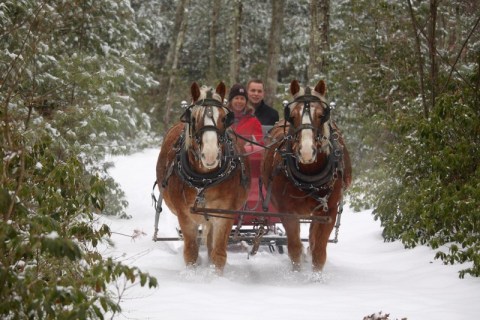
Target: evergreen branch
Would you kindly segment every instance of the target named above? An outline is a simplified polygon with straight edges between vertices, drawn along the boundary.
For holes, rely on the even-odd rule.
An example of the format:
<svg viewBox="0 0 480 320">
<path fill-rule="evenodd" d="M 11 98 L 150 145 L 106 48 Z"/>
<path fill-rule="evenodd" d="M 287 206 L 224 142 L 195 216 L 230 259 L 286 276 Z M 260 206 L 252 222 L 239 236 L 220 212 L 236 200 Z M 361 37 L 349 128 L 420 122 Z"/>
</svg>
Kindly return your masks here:
<svg viewBox="0 0 480 320">
<path fill-rule="evenodd" d="M 473 27 L 465 40 L 458 53 L 454 63 L 451 67 L 451 69 L 443 90 L 444 91 L 446 90 L 450 80 L 453 72 L 456 68 L 455 67 L 459 60 L 464 48 L 465 48 L 470 38 L 471 37 L 478 26 L 480 22 L 480 16 L 479 16 L 476 21 Z"/>
</svg>

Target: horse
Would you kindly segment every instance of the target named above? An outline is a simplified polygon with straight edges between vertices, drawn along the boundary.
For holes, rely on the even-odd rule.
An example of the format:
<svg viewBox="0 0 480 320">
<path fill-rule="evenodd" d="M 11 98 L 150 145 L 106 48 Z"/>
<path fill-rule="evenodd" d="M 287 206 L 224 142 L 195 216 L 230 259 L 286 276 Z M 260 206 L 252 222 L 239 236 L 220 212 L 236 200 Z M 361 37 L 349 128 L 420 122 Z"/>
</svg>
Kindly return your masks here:
<svg viewBox="0 0 480 320">
<path fill-rule="evenodd" d="M 322 272 L 327 256 L 326 249 L 345 190 L 351 185 L 352 178 L 350 157 L 341 133 L 334 121 L 330 117 L 330 108 L 325 97 L 327 84 L 321 79 L 314 88 L 301 88 L 297 80 L 290 82 L 290 92 L 294 100 L 284 106 L 284 119 L 276 123 L 267 138 L 267 144 L 271 145 L 265 152 L 262 161 L 262 179 L 267 195 L 278 211 L 287 213 L 281 220 L 286 232 L 288 253 L 294 270 L 300 270 L 303 248 L 300 236 L 300 225 L 298 217 L 313 216 L 325 217 L 326 222 L 312 219 L 309 231 L 309 247 L 312 260 L 312 271 Z"/>
<path fill-rule="evenodd" d="M 222 274 L 227 258 L 227 247 L 234 220 L 224 213 L 206 214 L 194 214 L 193 208 L 212 208 L 224 210 L 240 210 L 247 200 L 250 184 L 250 165 L 241 155 L 245 153 L 244 148 L 233 135 L 229 127 L 233 122 L 235 115 L 223 105 L 226 90 L 224 82 L 220 82 L 214 91 L 205 87 L 200 88 L 195 81 L 191 86 L 192 104 L 187 107 L 179 122 L 172 126 L 165 135 L 156 166 L 156 180 L 159 187 L 161 201 L 165 200 L 166 205 L 177 216 L 184 242 L 183 256 L 186 266 L 196 266 L 199 255 L 199 227 L 202 226 L 202 237 L 206 243 L 209 259 L 218 273 Z"/>
</svg>

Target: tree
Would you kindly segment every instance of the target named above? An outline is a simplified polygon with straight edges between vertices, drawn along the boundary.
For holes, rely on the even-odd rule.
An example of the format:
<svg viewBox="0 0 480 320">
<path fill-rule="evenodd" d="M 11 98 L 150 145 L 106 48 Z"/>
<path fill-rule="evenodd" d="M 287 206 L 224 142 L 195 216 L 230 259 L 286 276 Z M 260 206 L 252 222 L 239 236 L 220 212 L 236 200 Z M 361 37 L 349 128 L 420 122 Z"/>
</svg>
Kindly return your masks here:
<svg viewBox="0 0 480 320">
<path fill-rule="evenodd" d="M 329 38 L 330 2 L 329 0 L 310 0 L 310 18 L 311 20 L 309 38 L 309 57 L 308 78 L 309 82 L 322 77 L 327 77 L 328 73 L 328 56 L 330 52 Z"/>
<path fill-rule="evenodd" d="M 165 63 L 165 67 L 160 83 L 160 87 L 165 89 L 165 104 L 163 110 L 163 120 L 164 128 L 168 128 L 170 123 L 170 116 L 173 103 L 173 97 L 175 89 L 175 84 L 177 77 L 177 73 L 180 51 L 184 41 L 185 33 L 187 28 L 188 16 L 186 16 L 189 0 L 180 0 L 177 5 L 175 17 L 175 23 L 172 35 L 172 39 Z"/>
<path fill-rule="evenodd" d="M 283 27 L 284 5 L 284 0 L 272 0 L 272 11 L 270 32 L 268 42 L 268 50 L 267 59 L 268 63 L 266 76 L 265 101 L 268 105 L 273 105 L 275 98 L 277 89 L 279 64 L 281 51 L 281 38 Z"/>
<path fill-rule="evenodd" d="M 102 257 L 96 249 L 100 242 L 107 241 L 111 231 L 107 226 L 96 224 L 96 214 L 109 211 L 107 195 L 118 190 L 108 177 L 103 160 L 106 152 L 115 153 L 125 150 L 134 138 L 142 136 L 149 124 L 148 118 L 139 110 L 135 97 L 142 94 L 140 88 L 147 88 L 155 83 L 141 62 L 142 54 L 137 50 L 145 36 L 137 27 L 129 2 L 103 1 L 85 1 L 78 5 L 62 1 L 4 1 L 0 7 L 0 61 L 0 145 L 0 252 L 0 317 L 9 319 L 38 318 L 103 318 L 103 312 L 119 312 L 118 299 L 107 289 L 111 283 L 120 280 L 134 282 L 139 281 L 141 285 L 156 286 L 156 280 L 139 270 Z M 121 197 L 116 196 L 117 214 L 122 215 Z"/>
<path fill-rule="evenodd" d="M 233 23 L 231 24 L 230 33 L 231 47 L 233 48 L 230 50 L 229 75 L 229 80 L 231 84 L 239 82 L 241 51 L 242 29 L 242 23 L 241 25 L 242 17 L 242 1 L 237 0 L 232 3 L 234 7 L 232 11 L 233 15 L 232 19 Z"/>
<path fill-rule="evenodd" d="M 321 33 L 321 37 L 322 57 L 321 61 L 322 61 L 321 67 L 324 74 L 328 77 L 328 57 L 330 53 L 329 33 L 330 17 L 330 0 L 323 0 L 320 6 L 321 10 L 320 9 L 322 19 L 321 28 L 320 27 Z"/>
<path fill-rule="evenodd" d="M 443 3 L 432 1 L 428 4 L 397 1 L 371 7 L 365 2 L 351 2 L 344 12 L 340 7 L 343 22 L 349 21 L 345 30 L 334 30 L 332 37 L 345 36 L 346 41 L 340 43 L 334 48 L 337 65 L 348 65 L 348 70 L 330 70 L 340 87 L 342 101 L 351 104 L 354 116 L 348 124 L 349 131 L 360 135 L 348 140 L 353 141 L 356 169 L 362 175 L 354 183 L 363 200 L 374 207 L 374 216 L 382 221 L 384 239 L 388 241 L 400 240 L 408 248 L 424 243 L 438 250 L 436 257 L 447 263 L 460 263 L 469 261 L 473 264 L 460 272 L 461 277 L 467 274 L 479 277 L 478 237 L 480 230 L 475 222 L 479 215 L 479 197 L 474 186 L 479 184 L 478 172 L 479 162 L 473 155 L 479 149 L 478 133 L 478 112 L 475 108 L 478 91 L 478 56 L 470 54 L 468 49 L 479 45 L 477 17 L 471 3 Z M 399 25 L 413 25 L 416 30 L 412 33 L 412 28 L 401 31 Z M 459 35 L 462 41 L 446 41 Z M 421 75 L 423 66 L 428 72 L 427 78 Z M 462 31 L 453 26 L 460 21 Z M 463 57 L 461 68 L 457 61 L 459 56 Z M 362 24 L 357 24 L 353 17 L 359 18 Z M 426 84 L 419 90 L 423 77 Z M 374 165 L 367 165 L 365 158 Z M 457 42 L 464 45 L 450 45 Z"/>
<path fill-rule="evenodd" d="M 207 83 L 213 83 L 217 78 L 217 70 L 218 68 L 216 60 L 217 44 L 218 23 L 220 10 L 221 6 L 221 0 L 213 0 L 212 9 L 211 23 L 209 36 L 210 40 L 208 49 L 209 55 L 208 62 Z"/>
<path fill-rule="evenodd" d="M 310 22 L 309 43 L 309 50 L 308 76 L 308 80 L 313 80 L 320 77 L 320 73 L 322 72 L 321 51 L 321 39 L 320 14 L 321 2 L 323 1 L 317 0 L 310 0 L 310 16 L 311 24 Z"/>
<path fill-rule="evenodd" d="M 418 63 L 420 93 L 422 100 L 422 104 L 424 112 L 424 118 L 428 118 L 429 113 L 429 109 L 427 103 L 425 93 L 425 88 L 424 61 L 423 54 L 421 49 L 421 45 L 420 34 L 418 29 L 418 25 L 412 5 L 410 0 L 407 0 L 408 5 L 411 19 L 412 26 L 414 33 L 416 54 Z"/>
<path fill-rule="evenodd" d="M 437 92 L 436 85 L 437 87 L 437 78 L 438 68 L 436 59 L 437 55 L 437 51 L 436 40 L 437 36 L 436 33 L 437 15 L 438 5 L 437 0 L 430 0 L 430 18 L 429 16 L 430 25 L 429 23 L 428 41 L 430 64 L 431 101 L 431 107 L 434 108 L 435 104 Z M 426 114 L 428 117 L 428 109 Z"/>
</svg>

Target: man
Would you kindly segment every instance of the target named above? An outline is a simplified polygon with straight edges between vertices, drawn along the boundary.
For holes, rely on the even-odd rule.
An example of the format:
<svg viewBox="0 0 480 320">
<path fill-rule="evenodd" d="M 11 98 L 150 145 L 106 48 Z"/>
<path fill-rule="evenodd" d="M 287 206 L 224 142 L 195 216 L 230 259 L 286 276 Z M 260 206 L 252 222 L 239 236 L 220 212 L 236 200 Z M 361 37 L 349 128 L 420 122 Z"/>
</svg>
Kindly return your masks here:
<svg viewBox="0 0 480 320">
<path fill-rule="evenodd" d="M 263 100 L 264 96 L 264 86 L 262 81 L 258 79 L 254 79 L 249 81 L 247 85 L 247 91 L 249 104 L 255 109 L 255 115 L 258 119 L 262 125 L 268 125 L 273 126 L 279 119 L 279 115 L 277 111 L 271 107 L 266 104 Z"/>
</svg>

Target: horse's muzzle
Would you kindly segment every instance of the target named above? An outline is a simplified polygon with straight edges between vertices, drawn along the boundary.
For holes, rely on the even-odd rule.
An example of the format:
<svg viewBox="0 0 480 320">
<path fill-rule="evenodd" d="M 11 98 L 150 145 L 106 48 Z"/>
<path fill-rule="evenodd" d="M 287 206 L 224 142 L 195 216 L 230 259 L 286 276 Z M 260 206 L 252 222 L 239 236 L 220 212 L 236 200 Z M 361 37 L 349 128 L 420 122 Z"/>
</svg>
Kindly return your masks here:
<svg viewBox="0 0 480 320">
<path fill-rule="evenodd" d="M 303 149 L 300 145 L 300 147 L 297 154 L 297 158 L 300 163 L 305 164 L 310 164 L 314 162 L 315 162 L 317 154 L 317 150 L 318 149 L 313 146 L 309 146 Z"/>
<path fill-rule="evenodd" d="M 218 152 L 215 158 L 212 157 L 209 159 L 208 160 L 205 154 L 206 153 L 201 153 L 201 161 L 205 168 L 210 169 L 217 168 L 215 167 L 219 166 L 220 156 L 220 152 Z"/>
</svg>

